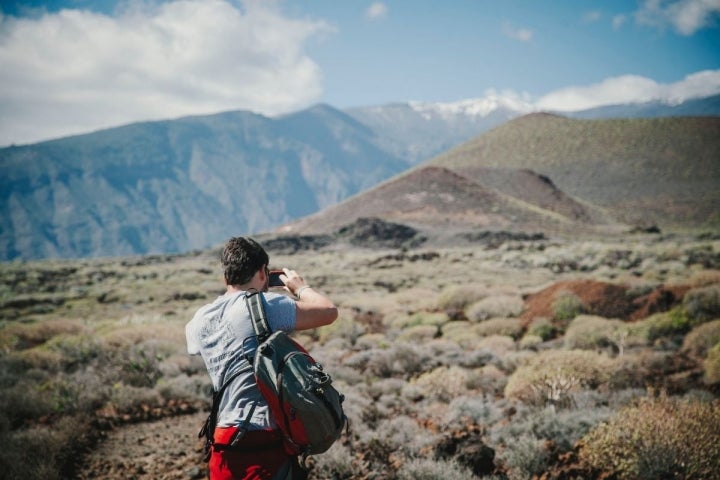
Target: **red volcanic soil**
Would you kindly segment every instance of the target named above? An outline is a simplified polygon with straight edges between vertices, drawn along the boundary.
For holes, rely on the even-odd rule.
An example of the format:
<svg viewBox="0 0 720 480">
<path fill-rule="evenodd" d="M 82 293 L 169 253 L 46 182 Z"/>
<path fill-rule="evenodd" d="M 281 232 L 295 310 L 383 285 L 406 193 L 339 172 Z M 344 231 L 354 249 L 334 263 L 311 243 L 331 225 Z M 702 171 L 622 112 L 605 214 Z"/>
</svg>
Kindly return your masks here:
<svg viewBox="0 0 720 480">
<path fill-rule="evenodd" d="M 527 296 L 525 300 L 525 309 L 521 317 L 526 325 L 535 317 L 544 317 L 550 319 L 554 318 L 553 304 L 561 293 L 568 292 L 577 296 L 583 304 L 585 312 L 607 318 L 614 318 L 631 321 L 641 319 L 657 312 L 667 311 L 681 302 L 689 287 L 685 286 L 660 286 L 645 295 L 634 298 L 628 294 L 628 287 L 609 283 L 590 280 L 570 280 L 556 283 L 536 293 Z"/>
</svg>

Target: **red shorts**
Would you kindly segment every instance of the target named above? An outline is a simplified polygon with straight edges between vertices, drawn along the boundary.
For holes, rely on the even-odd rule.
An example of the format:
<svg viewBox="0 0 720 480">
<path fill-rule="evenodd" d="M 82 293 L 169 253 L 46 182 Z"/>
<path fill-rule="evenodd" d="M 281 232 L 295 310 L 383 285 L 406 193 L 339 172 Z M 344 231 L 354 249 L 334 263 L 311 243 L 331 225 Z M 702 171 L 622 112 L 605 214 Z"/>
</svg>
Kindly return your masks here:
<svg viewBox="0 0 720 480">
<path fill-rule="evenodd" d="M 240 439 L 234 447 L 225 449 L 221 446 L 229 444 L 238 427 L 216 427 L 214 438 L 217 445 L 212 448 L 211 456 L 208 464 L 210 480 L 270 480 L 277 471 L 296 462 L 295 457 L 289 456 L 284 449 L 281 435 L 276 431 L 249 431 Z"/>
</svg>

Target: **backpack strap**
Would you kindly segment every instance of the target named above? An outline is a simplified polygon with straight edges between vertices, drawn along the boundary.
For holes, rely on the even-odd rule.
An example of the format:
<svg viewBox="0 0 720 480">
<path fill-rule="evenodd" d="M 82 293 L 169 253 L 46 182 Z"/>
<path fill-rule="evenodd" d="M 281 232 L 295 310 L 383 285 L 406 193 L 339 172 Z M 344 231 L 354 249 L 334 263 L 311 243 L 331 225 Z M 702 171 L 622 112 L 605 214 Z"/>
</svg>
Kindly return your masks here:
<svg viewBox="0 0 720 480">
<path fill-rule="evenodd" d="M 230 376 L 218 390 L 213 392 L 213 397 L 211 410 L 210 414 L 202 426 L 198 434 L 198 438 L 206 437 L 204 452 L 205 461 L 209 461 L 210 449 L 214 444 L 214 433 L 217 422 L 217 417 L 221 400 L 225 391 L 235 378 L 253 368 L 249 366 L 241 369 Z"/>
<path fill-rule="evenodd" d="M 257 291 L 254 291 L 247 294 L 246 299 L 247 306 L 253 328 L 258 338 L 258 344 L 262 343 L 271 335 L 272 331 L 267 320 L 262 300 L 264 298 L 261 292 Z"/>
</svg>

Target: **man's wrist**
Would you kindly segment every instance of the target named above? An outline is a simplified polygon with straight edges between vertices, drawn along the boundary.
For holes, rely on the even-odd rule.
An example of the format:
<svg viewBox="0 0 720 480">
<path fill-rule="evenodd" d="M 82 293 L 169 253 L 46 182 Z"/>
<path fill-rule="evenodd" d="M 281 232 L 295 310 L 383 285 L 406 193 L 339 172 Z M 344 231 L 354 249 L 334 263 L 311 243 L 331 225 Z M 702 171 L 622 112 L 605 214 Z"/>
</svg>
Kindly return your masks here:
<svg viewBox="0 0 720 480">
<path fill-rule="evenodd" d="M 301 287 L 295 292 L 295 297 L 299 300 L 301 299 L 301 295 L 304 290 L 312 288 L 310 286 L 306 285 L 305 285 Z"/>
</svg>

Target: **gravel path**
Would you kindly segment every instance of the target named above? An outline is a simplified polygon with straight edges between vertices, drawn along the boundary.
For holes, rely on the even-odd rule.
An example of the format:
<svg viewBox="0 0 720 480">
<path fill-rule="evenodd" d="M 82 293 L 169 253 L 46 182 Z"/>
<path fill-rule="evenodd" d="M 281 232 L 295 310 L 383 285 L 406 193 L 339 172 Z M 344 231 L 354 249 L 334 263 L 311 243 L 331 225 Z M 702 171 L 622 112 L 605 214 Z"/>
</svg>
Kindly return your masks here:
<svg viewBox="0 0 720 480">
<path fill-rule="evenodd" d="M 157 421 L 122 426 L 110 431 L 107 435 L 84 460 L 78 472 L 77 478 L 84 480 L 97 479 L 119 479 L 190 480 L 207 478 L 205 464 L 202 460 L 202 441 L 197 438 L 197 433 L 208 413 L 203 412 L 195 414 L 172 417 Z"/>
</svg>

